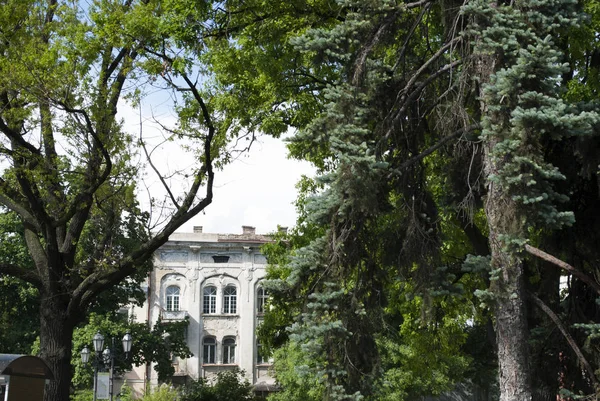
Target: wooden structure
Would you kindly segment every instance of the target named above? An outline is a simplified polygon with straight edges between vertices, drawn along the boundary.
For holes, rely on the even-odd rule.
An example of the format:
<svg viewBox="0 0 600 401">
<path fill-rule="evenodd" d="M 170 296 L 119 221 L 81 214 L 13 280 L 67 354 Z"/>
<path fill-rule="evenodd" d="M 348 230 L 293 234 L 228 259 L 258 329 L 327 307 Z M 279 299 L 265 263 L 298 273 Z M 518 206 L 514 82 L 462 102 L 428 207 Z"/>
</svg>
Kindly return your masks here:
<svg viewBox="0 0 600 401">
<path fill-rule="evenodd" d="M 46 380 L 53 380 L 53 373 L 42 359 L 34 356 L 11 354 L 0 354 L 0 383 L 2 383 L 0 391 L 0 401 L 42 401 L 43 399 Z"/>
</svg>

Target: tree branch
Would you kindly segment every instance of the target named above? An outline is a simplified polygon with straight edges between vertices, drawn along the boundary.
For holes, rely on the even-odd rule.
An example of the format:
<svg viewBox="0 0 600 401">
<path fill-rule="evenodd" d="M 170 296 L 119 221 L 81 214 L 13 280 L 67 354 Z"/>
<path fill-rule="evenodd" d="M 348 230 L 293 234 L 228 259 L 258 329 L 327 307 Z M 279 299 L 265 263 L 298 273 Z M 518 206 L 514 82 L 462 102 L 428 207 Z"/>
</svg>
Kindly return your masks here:
<svg viewBox="0 0 600 401">
<path fill-rule="evenodd" d="M 4 188 L 2 192 L 0 192 L 0 203 L 10 210 L 11 210 L 18 214 L 22 218 L 24 222 L 30 224 L 38 230 L 41 230 L 39 223 L 30 212 L 30 211 L 25 208 L 22 203 L 15 200 L 11 197 L 6 195 Z M 4 182 L 1 178 L 0 181 L 0 188 Z"/>
<path fill-rule="evenodd" d="M 588 376 L 596 390 L 599 388 L 594 371 L 575 341 L 570 334 L 558 316 L 540 299 L 534 294 L 529 292 L 528 295 L 539 308 L 547 314 L 561 332 L 567 342 L 578 358 L 583 367 L 588 372 Z"/>
<path fill-rule="evenodd" d="M 436 143 L 417 155 L 411 158 L 403 163 L 398 167 L 390 171 L 387 177 L 391 177 L 393 175 L 402 175 L 404 170 L 413 164 L 421 160 L 438 149 L 440 148 L 453 139 L 457 138 L 464 133 L 469 132 L 479 127 L 479 124 L 473 124 L 469 126 L 462 128 L 447 136 L 446 136 Z"/>
<path fill-rule="evenodd" d="M 411 88 L 415 83 L 419 76 L 435 61 L 439 58 L 449 49 L 463 39 L 460 37 L 456 37 L 451 40 L 443 46 L 428 60 L 413 74 L 406 85 L 404 89 L 400 91 L 399 95 L 408 93 Z"/>
<path fill-rule="evenodd" d="M 431 8 L 432 2 L 428 2 L 422 9 L 418 17 L 416 18 L 407 35 L 404 42 L 397 60 L 395 64 L 392 69 L 392 72 L 395 72 L 403 59 L 405 54 L 408 47 L 407 46 L 415 31 L 417 27 L 423 18 L 424 14 Z"/>
<path fill-rule="evenodd" d="M 22 267 L 10 264 L 6 264 L 0 263 L 0 275 L 8 275 L 27 282 L 33 285 L 38 289 L 42 289 L 42 282 L 39 277 L 34 271 L 26 269 Z"/>
<path fill-rule="evenodd" d="M 85 121 L 85 130 L 92 136 L 95 145 L 102 155 L 106 165 L 103 171 L 99 174 L 92 173 L 93 169 L 98 168 L 91 163 L 88 164 L 86 174 L 89 186 L 78 194 L 66 209 L 65 213 L 56 221 L 57 225 L 65 224 L 74 217 L 78 210 L 81 211 L 81 204 L 91 204 L 91 196 L 108 178 L 112 170 L 112 161 L 109 153 L 95 129 L 90 117 L 85 110 L 73 108 L 62 102 L 56 102 L 67 112 L 82 115 Z M 73 238 L 73 232 L 69 236 Z"/>
<path fill-rule="evenodd" d="M 96 296 L 111 286 L 116 284 L 133 273 L 139 264 L 148 258 L 162 245 L 168 241 L 169 236 L 178 228 L 208 206 L 212 202 L 214 178 L 212 151 L 212 144 L 216 130 L 211 118 L 209 110 L 195 85 L 184 72 L 180 72 L 193 95 L 195 100 L 199 103 L 202 113 L 201 117 L 204 121 L 204 125 L 209 129 L 204 141 L 204 147 L 203 164 L 196 174 L 192 186 L 178 208 L 164 228 L 150 240 L 122 260 L 115 269 L 94 272 L 85 278 L 73 292 L 68 308 L 68 313 L 75 313 L 86 308 Z M 206 193 L 203 199 L 197 202 L 198 192 L 206 177 Z M 149 52 L 167 61 L 172 62 L 169 57 L 149 50 Z"/>
<path fill-rule="evenodd" d="M 150 153 L 148 152 L 146 144 L 143 140 L 143 136 L 142 117 L 140 111 L 140 129 L 139 140 L 145 155 L 146 159 L 150 166 L 157 176 L 163 187 L 166 191 L 176 209 L 180 207 L 178 202 L 171 189 L 167 183 L 165 179 L 153 162 Z M 160 125 L 161 128 L 170 132 L 172 132 L 161 123 L 155 119 L 155 122 Z M 178 90 L 180 88 L 174 87 Z"/>
<path fill-rule="evenodd" d="M 24 140 L 23 137 L 6 125 L 2 118 L 0 118 L 0 131 L 8 138 L 13 141 L 20 146 L 26 149 L 30 152 L 35 155 L 39 155 L 41 151 L 30 143 Z"/>
<path fill-rule="evenodd" d="M 525 246 L 525 250 L 532 255 L 536 256 L 550 263 L 555 265 L 568 272 L 572 274 L 595 290 L 598 295 L 600 295 L 600 285 L 594 280 L 586 274 L 567 263 L 537 248 L 527 244 Z"/>
<path fill-rule="evenodd" d="M 391 123 L 390 121 L 389 126 L 383 138 L 388 138 L 392 133 L 396 123 L 402 119 L 406 110 L 417 98 L 424 89 L 431 83 L 441 75 L 451 70 L 463 62 L 460 60 L 456 60 L 451 63 L 445 65 L 425 79 L 423 82 L 419 83 L 417 87 L 408 95 L 404 92 L 410 88 L 408 84 L 398 93 L 394 107 L 398 105 L 400 106 L 399 110 L 394 114 L 392 109 L 384 119 L 384 123 L 391 118 Z M 399 99 L 401 103 L 398 103 Z"/>
<path fill-rule="evenodd" d="M 354 64 L 354 69 L 352 81 L 352 85 L 358 86 L 361 77 L 363 72 L 366 59 L 373 49 L 377 44 L 385 31 L 398 16 L 400 13 L 400 11 L 396 11 L 396 12 L 386 17 L 379 25 L 375 31 L 371 36 L 368 41 L 366 45 L 361 48 Z"/>
</svg>

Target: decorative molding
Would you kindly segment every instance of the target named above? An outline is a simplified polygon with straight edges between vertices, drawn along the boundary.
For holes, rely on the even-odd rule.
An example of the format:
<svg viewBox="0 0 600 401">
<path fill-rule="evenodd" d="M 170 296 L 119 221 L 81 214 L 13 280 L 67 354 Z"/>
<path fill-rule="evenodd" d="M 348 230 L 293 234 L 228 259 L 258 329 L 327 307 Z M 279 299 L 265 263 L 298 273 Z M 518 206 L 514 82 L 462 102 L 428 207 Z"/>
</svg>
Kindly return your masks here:
<svg viewBox="0 0 600 401">
<path fill-rule="evenodd" d="M 215 252 L 201 252 L 198 260 L 202 263 L 211 263 L 211 264 L 215 263 L 212 256 L 229 256 L 228 263 L 242 263 L 242 253 L 238 252 L 239 253 L 221 252 L 217 251 Z"/>
<path fill-rule="evenodd" d="M 164 261 L 165 262 L 187 262 L 188 260 L 188 252 L 186 251 L 161 251 L 160 254 L 160 260 Z"/>
<path fill-rule="evenodd" d="M 265 256 L 263 254 L 257 253 L 255 254 L 254 255 L 254 263 L 257 264 L 267 264 L 267 260 Z"/>
</svg>

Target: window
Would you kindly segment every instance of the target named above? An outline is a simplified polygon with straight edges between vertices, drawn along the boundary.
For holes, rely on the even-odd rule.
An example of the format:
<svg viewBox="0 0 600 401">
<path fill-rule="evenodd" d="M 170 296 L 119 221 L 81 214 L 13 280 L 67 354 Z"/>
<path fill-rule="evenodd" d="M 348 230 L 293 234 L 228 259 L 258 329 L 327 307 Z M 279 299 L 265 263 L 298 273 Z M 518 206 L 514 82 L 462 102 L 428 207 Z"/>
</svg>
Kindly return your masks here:
<svg viewBox="0 0 600 401">
<path fill-rule="evenodd" d="M 236 297 L 237 291 L 235 286 L 226 286 L 223 295 L 223 313 L 230 314 L 235 314 L 237 310 L 237 302 Z"/>
<path fill-rule="evenodd" d="M 166 288 L 166 311 L 180 311 L 180 288 L 176 286 L 170 286 Z"/>
<path fill-rule="evenodd" d="M 216 314 L 216 307 L 217 291 L 216 287 L 212 286 L 205 286 L 203 292 L 203 314 Z"/>
<path fill-rule="evenodd" d="M 235 339 L 230 337 L 228 337 L 223 340 L 223 364 L 234 364 L 235 362 Z"/>
<path fill-rule="evenodd" d="M 212 256 L 214 263 L 226 263 L 229 261 L 230 257 L 231 256 L 219 255 Z"/>
<path fill-rule="evenodd" d="M 268 298 L 268 291 L 262 287 L 259 287 L 257 291 L 257 313 L 261 314 L 265 312 L 266 310 L 266 305 Z"/>
<path fill-rule="evenodd" d="M 211 337 L 205 337 L 203 341 L 203 364 L 214 364 L 216 359 L 216 342 L 215 338 Z"/>
<path fill-rule="evenodd" d="M 263 351 L 261 343 L 257 340 L 256 345 L 257 354 L 256 355 L 256 363 L 259 364 L 263 364 L 268 362 L 263 354 Z"/>
</svg>

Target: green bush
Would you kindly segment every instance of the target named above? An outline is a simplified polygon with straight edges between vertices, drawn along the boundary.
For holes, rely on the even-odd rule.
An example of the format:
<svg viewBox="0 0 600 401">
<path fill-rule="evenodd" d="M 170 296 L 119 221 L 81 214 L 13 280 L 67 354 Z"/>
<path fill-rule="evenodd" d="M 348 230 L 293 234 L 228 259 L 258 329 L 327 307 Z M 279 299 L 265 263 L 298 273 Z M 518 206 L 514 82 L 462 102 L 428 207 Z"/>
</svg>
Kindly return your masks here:
<svg viewBox="0 0 600 401">
<path fill-rule="evenodd" d="M 120 392 L 117 397 L 117 401 L 133 401 L 135 400 L 132 388 L 128 385 L 127 386 L 127 381 L 125 381 L 121 388 Z"/>
<path fill-rule="evenodd" d="M 73 393 L 70 397 L 71 401 L 92 401 L 93 399 L 93 390 L 89 389 L 84 389 L 86 390 L 76 390 L 74 394 Z"/>
<path fill-rule="evenodd" d="M 182 388 L 180 401 L 256 401 L 253 390 L 253 387 L 245 377 L 243 371 L 235 368 L 234 370 L 219 372 L 213 384 L 211 384 L 207 379 L 201 378 L 188 384 Z"/>
<path fill-rule="evenodd" d="M 178 391 L 165 384 L 162 385 L 155 389 L 151 391 L 147 391 L 143 398 L 142 396 L 141 401 L 176 401 L 180 400 Z"/>
</svg>

